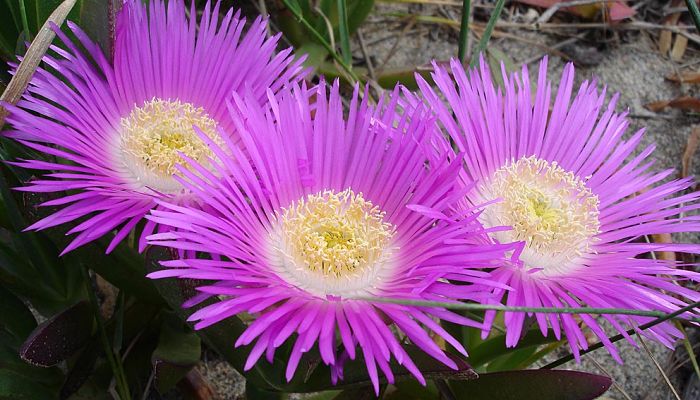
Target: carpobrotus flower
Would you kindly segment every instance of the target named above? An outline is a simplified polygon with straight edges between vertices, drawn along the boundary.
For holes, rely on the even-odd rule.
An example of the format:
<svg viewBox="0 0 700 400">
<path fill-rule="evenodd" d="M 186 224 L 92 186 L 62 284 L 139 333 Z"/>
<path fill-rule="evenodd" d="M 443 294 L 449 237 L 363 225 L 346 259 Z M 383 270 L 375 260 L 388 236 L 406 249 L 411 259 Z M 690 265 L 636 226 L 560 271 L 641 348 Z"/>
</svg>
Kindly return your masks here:
<svg viewBox="0 0 700 400">
<path fill-rule="evenodd" d="M 615 113 L 616 95 L 604 109 L 606 91 L 598 92 L 595 83 L 584 82 L 571 102 L 574 71 L 572 63 L 565 67 L 554 104 L 550 105 L 551 83 L 546 79 L 547 59 L 540 64 L 535 96 L 531 97 L 531 87 L 526 66 L 520 74 L 503 74 L 503 89 L 498 91 L 484 62 L 468 76 L 458 62 L 453 61 L 450 70 L 436 64 L 433 77 L 448 106 L 424 80 L 418 79 L 425 101 L 432 105 L 442 125 L 459 149 L 466 153 L 463 177 L 477 183 L 467 196 L 468 202 L 478 204 L 497 199 L 478 218 L 486 227 L 509 226 L 513 229 L 494 232 L 492 236 L 499 242 L 523 241 L 525 246 L 520 255 L 521 264 L 501 267 L 494 271 L 497 280 L 514 288 L 507 296 L 506 304 L 511 306 L 623 308 L 672 312 L 686 305 L 686 300 L 697 301 L 700 295 L 673 282 L 698 276 L 678 268 L 674 262 L 637 256 L 656 251 L 700 252 L 700 245 L 644 243 L 645 236 L 653 234 L 699 231 L 698 216 L 682 216 L 698 208 L 698 193 L 683 194 L 693 183 L 692 179 L 665 181 L 673 171 L 651 172 L 653 146 L 640 149 L 643 129 L 625 141 L 622 137 L 629 124 L 625 113 Z M 580 323 L 572 315 L 534 314 L 541 331 L 546 336 L 549 326 L 557 339 L 563 332 L 576 355 L 588 346 Z M 506 313 L 507 345 L 514 346 L 521 337 L 525 313 Z M 671 323 L 664 323 L 644 333 L 668 346 L 681 334 Z M 605 320 L 622 333 L 651 319 L 644 317 L 604 315 Z M 618 360 L 620 356 L 595 318 L 580 314 L 580 321 L 591 329 Z M 505 292 L 497 288 L 499 298 Z"/>
<path fill-rule="evenodd" d="M 74 24 L 68 24 L 80 43 L 73 42 L 56 28 L 57 34 L 69 50 L 52 47 L 57 56 L 43 59 L 50 68 L 38 70 L 18 107 L 8 107 L 11 113 L 7 119 L 15 129 L 5 134 L 34 149 L 63 161 L 23 160 L 15 164 L 27 168 L 52 172 L 19 190 L 34 192 L 73 192 L 42 204 L 64 208 L 27 228 L 38 230 L 77 220 L 84 220 L 68 232 L 78 234 L 63 252 L 69 251 L 113 231 L 118 231 L 106 251 L 111 251 L 143 218 L 155 204 L 154 198 L 170 197 L 186 201 L 187 196 L 172 177 L 181 152 L 203 163 L 212 153 L 191 128 L 195 125 L 221 143 L 216 134 L 235 135 L 234 128 L 226 110 L 225 99 L 234 91 L 248 88 L 262 102 L 269 87 L 274 91 L 290 80 L 296 80 L 302 75 L 301 60 L 293 61 L 290 48 L 274 56 L 278 36 L 266 39 L 265 21 L 259 17 L 244 34 L 245 21 L 231 10 L 221 19 L 218 1 L 213 9 L 207 4 L 197 25 L 195 8 L 191 8 L 188 19 L 183 0 L 152 0 L 148 8 L 138 0 L 126 0 L 117 17 L 113 64 L 109 62 L 98 47 Z M 153 222 L 144 226 L 140 248 L 145 247 L 145 237 L 157 229 Z"/>
<path fill-rule="evenodd" d="M 312 90 L 297 87 L 281 93 L 266 111 L 256 102 L 236 96 L 231 111 L 242 139 L 240 148 L 225 138 L 226 150 L 209 142 L 218 158 L 214 175 L 195 163 L 192 172 L 183 168 L 182 184 L 209 206 L 204 211 L 162 202 L 162 209 L 152 211 L 152 221 L 178 229 L 149 237 L 152 244 L 213 255 L 212 259 L 184 259 L 164 262 L 165 270 L 152 273 L 151 278 L 179 277 L 216 281 L 198 288 L 202 294 L 189 304 L 217 295 L 217 302 L 193 313 L 190 318 L 200 329 L 242 312 L 258 316 L 234 344 L 238 346 L 255 343 L 244 368 L 251 369 L 264 352 L 271 361 L 277 347 L 297 333 L 286 370 L 287 380 L 292 378 L 302 355 L 317 345 L 324 364 L 332 366 L 334 382 L 342 376 L 343 358 L 355 358 L 357 344 L 361 348 L 370 378 L 378 391 L 378 366 L 390 382 L 394 379 L 388 364 L 392 356 L 424 384 L 425 380 L 387 324 L 393 324 L 417 347 L 449 366 L 456 367 L 421 324 L 463 352 L 465 348 L 434 321 L 435 317 L 470 326 L 482 326 L 445 309 L 373 302 L 362 299 L 372 295 L 390 298 L 456 301 L 483 298 L 468 283 L 489 284 L 489 274 L 478 269 L 495 267 L 513 245 L 493 245 L 471 211 L 452 216 L 450 209 L 464 194 L 455 184 L 460 162 L 427 163 L 427 144 L 434 132 L 434 121 L 422 107 L 397 115 L 398 91 L 388 102 L 371 109 L 355 90 L 346 119 L 337 84 L 329 93 L 325 83 Z M 340 337 L 345 353 L 336 353 L 336 333 Z"/>
</svg>

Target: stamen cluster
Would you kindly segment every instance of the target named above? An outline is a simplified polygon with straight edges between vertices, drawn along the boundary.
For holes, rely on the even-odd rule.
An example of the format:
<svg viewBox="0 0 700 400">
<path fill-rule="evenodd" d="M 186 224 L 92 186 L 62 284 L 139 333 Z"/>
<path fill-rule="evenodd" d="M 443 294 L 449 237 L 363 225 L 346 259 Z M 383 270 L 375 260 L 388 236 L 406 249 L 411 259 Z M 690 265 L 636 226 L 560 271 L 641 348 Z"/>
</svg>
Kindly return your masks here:
<svg viewBox="0 0 700 400">
<path fill-rule="evenodd" d="M 193 127 L 197 127 L 211 138 L 218 142 L 217 123 L 209 117 L 203 108 L 178 100 L 166 100 L 154 98 L 140 107 L 135 107 L 127 117 L 121 119 L 120 144 L 121 156 L 125 165 L 133 174 L 135 179 L 147 186 L 166 192 L 179 188 L 179 184 L 172 182 L 172 175 L 177 172 L 176 165 L 182 162 L 181 153 L 200 163 L 208 164 L 207 159 L 213 156 L 212 150 L 198 137 Z"/>
<path fill-rule="evenodd" d="M 286 254 L 294 265 L 301 266 L 312 272 L 328 277 L 337 278 L 361 272 L 363 268 L 377 263 L 382 257 L 395 231 L 392 225 L 384 221 L 385 213 L 371 202 L 364 199 L 362 193 L 355 193 L 350 188 L 338 193 L 329 190 L 309 195 L 282 211 L 281 217 L 283 234 L 286 244 Z"/>
<path fill-rule="evenodd" d="M 502 225 L 511 226 L 513 230 L 506 232 L 510 240 L 525 241 L 528 249 L 538 254 L 562 261 L 567 261 L 589 251 L 595 235 L 600 232 L 599 211 L 599 199 L 586 185 L 584 181 L 571 172 L 565 170 L 555 162 L 551 162 L 531 156 L 523 158 L 500 168 L 494 173 L 487 189 L 492 195 L 503 200 L 484 211 L 484 220 L 493 226 Z"/>
</svg>

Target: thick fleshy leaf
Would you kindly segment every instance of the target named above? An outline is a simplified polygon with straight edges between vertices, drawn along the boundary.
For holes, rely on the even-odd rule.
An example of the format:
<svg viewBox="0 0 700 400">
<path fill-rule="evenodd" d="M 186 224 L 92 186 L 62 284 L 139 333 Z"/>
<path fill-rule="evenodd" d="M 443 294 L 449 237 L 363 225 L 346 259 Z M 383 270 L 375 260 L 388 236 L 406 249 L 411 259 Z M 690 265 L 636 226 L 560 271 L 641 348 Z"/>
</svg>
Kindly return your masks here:
<svg viewBox="0 0 700 400">
<path fill-rule="evenodd" d="M 173 387 L 193 367 L 199 362 L 201 351 L 201 342 L 199 338 L 190 328 L 185 326 L 173 316 L 172 319 L 168 319 L 162 324 L 159 337 L 158 344 L 152 355 L 152 361 L 154 373 L 154 382 L 158 391 L 164 393 Z"/>
<path fill-rule="evenodd" d="M 575 371 L 559 370 L 522 370 L 481 374 L 479 378 L 470 381 L 456 382 L 449 382 L 457 399 L 471 400 L 592 400 L 606 392 L 612 383 L 610 378 L 603 376 Z"/>
<path fill-rule="evenodd" d="M 506 347 L 505 342 L 505 335 L 498 335 L 487 340 L 475 347 L 469 347 L 470 351 L 468 360 L 472 366 L 477 367 L 485 364 L 502 356 L 511 354 L 515 349 Z M 518 342 L 517 349 L 534 348 L 543 345 L 552 343 L 557 341 L 552 334 L 548 337 L 543 337 L 540 331 L 531 330 Z"/>
<path fill-rule="evenodd" d="M 25 398 L 34 399 L 55 398 L 63 378 L 61 371 L 55 367 L 47 368 L 32 366 L 20 359 L 18 352 L 18 348 L 22 340 L 18 340 L 12 333 L 5 329 L 0 329 L 0 399 L 20 399 Z M 22 386 L 28 382 L 27 387 Z M 39 394 L 46 395 L 37 397 Z"/>
<path fill-rule="evenodd" d="M 9 370 L 2 369 L 0 372 L 0 399 L 7 400 L 35 400 L 39 399 L 46 400 L 58 399 L 57 392 L 43 385 L 37 383 L 32 379 Z"/>
<path fill-rule="evenodd" d="M 0 320 L 0 330 L 6 331 L 21 343 L 32 331 L 36 326 L 36 321 L 32 313 L 20 299 L 0 285 L 0 314 L 2 317 Z"/>
<path fill-rule="evenodd" d="M 100 342 L 94 338 L 81 352 L 73 364 L 69 368 L 60 392 L 62 398 L 67 398 L 79 390 L 88 379 L 94 368 L 99 355 L 102 354 Z"/>
<path fill-rule="evenodd" d="M 246 325 L 238 318 L 234 316 L 195 332 L 205 342 L 208 347 L 214 350 L 221 356 L 235 369 L 260 388 L 271 391 L 283 391 L 286 386 L 284 375 L 285 361 L 276 357 L 276 362 L 271 365 L 259 363 L 250 370 L 244 373 L 243 369 L 250 350 L 245 347 L 234 347 L 235 338 L 239 337 L 246 329 Z M 184 322 L 192 313 L 205 306 L 211 304 L 211 301 L 206 301 L 188 309 L 182 308 L 182 304 L 196 294 L 195 287 L 202 282 L 185 279 L 159 279 L 153 281 L 160 294 Z M 159 265 L 159 261 L 172 259 L 177 256 L 164 248 L 149 248 L 146 252 L 146 265 L 149 272 L 162 269 Z"/>
<path fill-rule="evenodd" d="M 334 386 L 330 381 L 328 372 L 326 368 L 316 368 L 310 373 L 304 374 L 303 371 L 298 371 L 297 376 L 307 375 L 308 379 L 299 381 L 299 377 L 292 381 L 289 391 L 306 392 L 313 392 L 326 390 L 354 388 L 372 385 L 371 383 L 364 360 L 360 353 L 355 360 L 349 361 L 344 365 L 344 379 Z M 411 345 L 404 345 L 404 350 L 413 361 L 426 379 L 472 380 L 478 377 L 477 373 L 459 356 L 450 353 L 446 353 L 456 364 L 458 369 L 454 370 L 428 355 L 418 347 Z M 392 360 L 390 365 L 397 382 L 415 379 L 409 371 Z M 381 377 L 380 382 L 386 383 L 385 377 Z"/>
<path fill-rule="evenodd" d="M 74 21 L 79 23 L 82 29 L 95 41 L 99 44 L 106 55 L 111 59 L 112 50 L 112 46 L 114 39 L 114 27 L 117 8 L 122 2 L 119 0 L 80 0 L 78 5 L 79 21 Z"/>
<path fill-rule="evenodd" d="M 86 344 L 92 333 L 93 315 L 89 304 L 85 301 L 81 301 L 72 306 L 38 326 L 20 348 L 20 358 L 33 365 L 40 366 L 53 366 L 70 356 Z"/>
</svg>

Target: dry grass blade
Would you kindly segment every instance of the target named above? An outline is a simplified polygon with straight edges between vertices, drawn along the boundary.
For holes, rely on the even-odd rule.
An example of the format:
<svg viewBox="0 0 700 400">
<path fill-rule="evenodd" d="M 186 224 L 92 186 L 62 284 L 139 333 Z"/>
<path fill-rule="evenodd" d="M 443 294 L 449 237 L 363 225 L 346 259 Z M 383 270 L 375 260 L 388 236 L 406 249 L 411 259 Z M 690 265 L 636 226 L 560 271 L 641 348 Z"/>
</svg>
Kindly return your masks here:
<svg viewBox="0 0 700 400">
<path fill-rule="evenodd" d="M 642 337 L 642 335 L 637 332 L 637 336 L 644 349 L 651 360 L 664 379 L 667 385 L 677 400 L 682 400 L 665 372 L 661 366 L 651 352 L 646 343 Z"/>
<path fill-rule="evenodd" d="M 3 93 L 0 97 L 0 101 L 6 102 L 12 104 L 16 104 L 19 100 L 26 89 L 30 80 L 50 46 L 55 36 L 55 32 L 51 28 L 51 24 L 55 24 L 61 26 L 69 13 L 75 5 L 77 0 L 64 0 L 53 12 L 44 24 L 27 51 L 16 72 Z M 0 107 L 0 130 L 4 124 L 8 111 L 4 108 Z"/>
<path fill-rule="evenodd" d="M 665 30 L 660 33 L 659 40 L 659 49 L 662 55 L 667 55 L 671 49 L 673 38 L 673 32 L 670 30 Z M 670 26 L 676 25 L 680 19 L 681 13 L 677 12 L 669 15 L 665 17 L 663 24 Z M 672 5 L 677 7 L 681 4 L 681 0 L 673 0 Z"/>
<path fill-rule="evenodd" d="M 682 161 L 681 178 L 689 177 L 692 166 L 692 161 L 695 154 L 700 144 L 700 126 L 697 126 L 692 129 L 691 133 L 688 137 L 686 147 L 684 152 L 682 156 Z"/>
<path fill-rule="evenodd" d="M 662 233 L 658 234 L 650 234 L 650 241 L 653 243 L 669 244 L 673 243 L 671 234 L 667 233 Z M 669 261 L 676 261 L 676 257 L 674 252 L 666 251 L 659 251 L 651 254 L 655 256 L 654 257 L 658 256 L 658 259 Z"/>
<path fill-rule="evenodd" d="M 674 321 L 676 326 L 683 334 L 683 343 L 687 353 L 690 361 L 697 376 L 700 378 L 700 365 L 699 365 L 694 351 L 693 346 L 690 341 L 690 339 L 683 325 L 680 321 Z"/>
<path fill-rule="evenodd" d="M 626 400 L 633 400 L 629 394 L 625 391 L 623 387 L 619 385 L 607 369 L 604 368 L 594 357 L 589 355 L 587 359 L 593 363 L 597 369 L 599 369 L 601 372 L 612 380 L 612 385 L 615 389 L 619 391 Z"/>
<path fill-rule="evenodd" d="M 680 35 L 678 35 L 674 42 L 673 48 L 671 49 L 670 56 L 672 60 L 677 62 L 681 61 L 686 51 L 688 42 L 688 38 Z"/>
</svg>

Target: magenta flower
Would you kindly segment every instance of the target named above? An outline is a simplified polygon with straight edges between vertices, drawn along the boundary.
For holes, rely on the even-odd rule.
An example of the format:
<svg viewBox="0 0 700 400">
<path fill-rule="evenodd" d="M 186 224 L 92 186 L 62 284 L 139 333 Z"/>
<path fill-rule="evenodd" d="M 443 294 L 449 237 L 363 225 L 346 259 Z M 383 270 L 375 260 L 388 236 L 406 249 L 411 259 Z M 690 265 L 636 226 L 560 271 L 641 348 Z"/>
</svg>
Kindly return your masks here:
<svg viewBox="0 0 700 400">
<path fill-rule="evenodd" d="M 126 0 L 117 17 L 113 64 L 109 62 L 98 47 L 74 24 L 68 24 L 80 43 L 73 42 L 56 28 L 56 32 L 68 50 L 52 47 L 57 56 L 43 59 L 50 68 L 38 70 L 23 98 L 16 107 L 7 106 L 11 113 L 7 120 L 14 126 L 6 135 L 41 153 L 56 157 L 60 161 L 22 160 L 14 164 L 27 168 L 49 172 L 20 190 L 39 193 L 72 191 L 41 205 L 63 207 L 58 211 L 27 228 L 39 230 L 77 220 L 82 220 L 68 232 L 77 235 L 64 251 L 69 251 L 116 230 L 116 234 L 107 249 L 108 253 L 137 225 L 155 204 L 155 199 L 167 197 L 174 201 L 189 202 L 189 196 L 172 177 L 180 152 L 204 163 L 211 152 L 192 129 L 193 124 L 209 134 L 235 135 L 235 129 L 226 109 L 225 99 L 234 91 L 248 88 L 259 101 L 264 101 L 267 89 L 275 91 L 285 83 L 303 76 L 300 60 L 294 61 L 289 48 L 274 56 L 279 36 L 266 39 L 266 21 L 259 17 L 244 34 L 245 21 L 231 10 L 221 19 L 219 15 L 219 3 L 212 9 L 206 6 L 198 25 L 194 17 L 187 18 L 183 0 L 152 0 L 148 8 L 138 0 Z M 150 221 L 143 229 L 140 243 L 141 251 L 145 245 L 145 237 L 160 228 Z M 191 16 L 197 15 L 192 1 Z"/>
<path fill-rule="evenodd" d="M 692 178 L 667 181 L 672 171 L 655 172 L 651 171 L 653 146 L 641 148 L 643 129 L 626 140 L 622 138 L 629 124 L 625 113 L 615 113 L 616 95 L 605 108 L 605 90 L 598 92 L 595 83 L 584 82 L 571 102 L 574 74 L 572 63 L 565 67 L 554 104 L 550 104 L 551 82 L 546 79 L 547 62 L 545 58 L 540 66 L 534 99 L 526 66 L 520 75 L 503 73 L 503 89 L 497 89 L 484 62 L 468 75 L 457 61 L 452 61 L 450 70 L 435 64 L 433 79 L 448 105 L 444 104 L 433 89 L 422 79 L 418 81 L 425 101 L 433 107 L 442 126 L 465 156 L 464 180 L 477 182 L 467 196 L 468 203 L 480 204 L 495 200 L 478 218 L 486 227 L 509 226 L 513 229 L 493 232 L 492 237 L 499 242 L 523 241 L 526 245 L 519 255 L 521 263 L 502 266 L 493 272 L 497 280 L 512 287 L 511 293 L 496 288 L 497 297 L 506 296 L 508 306 L 623 308 L 672 312 L 700 298 L 700 294 L 679 285 L 677 281 L 699 278 L 697 274 L 677 268 L 679 264 L 659 259 L 637 257 L 650 252 L 669 251 L 700 253 L 700 246 L 693 244 L 665 244 L 644 242 L 645 235 L 682 232 L 699 232 L 699 217 L 684 215 L 698 209 L 699 192 L 684 194 L 693 184 Z M 580 349 L 587 349 L 582 323 L 598 336 L 615 358 L 620 360 L 616 350 L 596 319 L 589 315 L 580 315 L 581 324 L 572 315 L 538 314 L 533 315 L 543 335 L 551 328 L 557 340 L 564 333 L 577 357 Z M 520 339 L 526 315 L 522 313 L 505 313 L 507 346 L 514 346 Z M 643 333 L 668 346 L 683 334 L 670 323 L 663 323 Z M 603 315 L 613 328 L 622 333 L 652 319 L 644 317 Z"/>
<path fill-rule="evenodd" d="M 163 262 L 167 269 L 150 274 L 151 278 L 179 277 L 215 281 L 197 288 L 202 293 L 186 305 L 217 295 L 216 302 L 193 313 L 190 318 L 199 329 L 244 312 L 258 317 L 234 343 L 238 346 L 254 343 L 244 369 L 251 369 L 264 353 L 271 362 L 276 349 L 296 333 L 285 376 L 291 381 L 302 355 L 317 345 L 323 362 L 331 366 L 333 382 L 341 378 L 343 359 L 355 357 L 358 344 L 376 391 L 379 384 L 379 369 L 391 383 L 394 379 L 388 363 L 392 357 L 425 384 L 423 376 L 392 332 L 392 324 L 425 353 L 454 368 L 455 364 L 425 331 L 430 330 L 464 353 L 464 347 L 435 322 L 435 318 L 475 327 L 482 325 L 444 309 L 372 302 L 367 297 L 452 301 L 481 299 L 490 293 L 473 291 L 474 284 L 491 285 L 489 274 L 479 269 L 496 267 L 513 246 L 492 244 L 471 209 L 454 216 L 450 210 L 464 194 L 455 184 L 460 162 L 426 163 L 426 148 L 436 126 L 423 107 L 397 114 L 398 91 L 374 109 L 354 93 L 345 119 L 337 84 L 329 91 L 324 83 L 312 90 L 297 87 L 282 92 L 265 110 L 255 99 L 235 97 L 230 109 L 241 139 L 239 147 L 226 137 L 224 150 L 210 142 L 217 159 L 213 173 L 195 163 L 191 170 L 181 169 L 185 179 L 176 178 L 210 207 L 202 210 L 161 201 L 162 208 L 152 212 L 152 221 L 178 229 L 149 237 L 152 244 L 213 255 L 210 259 L 185 259 Z M 336 349 L 338 336 L 345 352 Z"/>
</svg>

